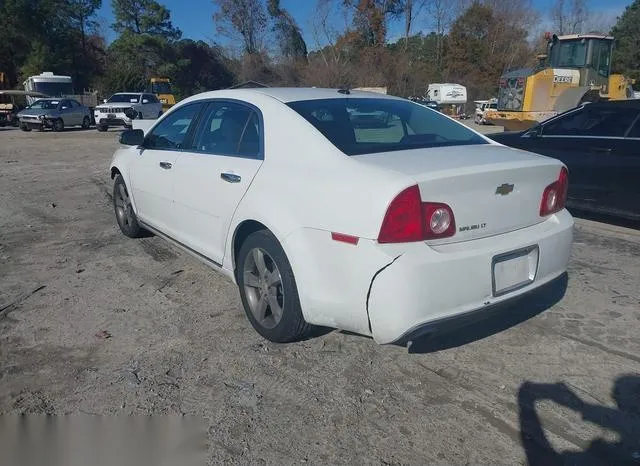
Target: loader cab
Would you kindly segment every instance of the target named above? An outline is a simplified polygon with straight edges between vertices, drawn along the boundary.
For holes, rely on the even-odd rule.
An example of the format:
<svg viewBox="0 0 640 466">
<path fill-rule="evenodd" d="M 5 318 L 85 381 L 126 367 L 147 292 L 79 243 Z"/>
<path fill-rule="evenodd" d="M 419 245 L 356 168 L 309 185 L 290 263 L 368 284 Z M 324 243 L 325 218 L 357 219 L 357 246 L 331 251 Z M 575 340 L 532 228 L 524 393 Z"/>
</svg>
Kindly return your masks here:
<svg viewBox="0 0 640 466">
<path fill-rule="evenodd" d="M 578 35 L 558 36 L 554 34 L 549 43 L 549 67 L 556 69 L 577 69 L 580 74 L 579 86 L 606 86 L 611 72 L 611 59 L 614 41 L 614 37 L 599 35 Z"/>
</svg>

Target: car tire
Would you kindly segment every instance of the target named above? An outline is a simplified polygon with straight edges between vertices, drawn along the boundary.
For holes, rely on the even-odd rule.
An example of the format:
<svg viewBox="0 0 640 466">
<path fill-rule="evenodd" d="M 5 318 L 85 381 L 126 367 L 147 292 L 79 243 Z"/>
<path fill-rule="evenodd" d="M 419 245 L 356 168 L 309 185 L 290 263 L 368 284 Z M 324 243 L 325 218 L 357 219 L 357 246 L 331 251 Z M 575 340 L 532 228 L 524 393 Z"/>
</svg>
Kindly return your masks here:
<svg viewBox="0 0 640 466">
<path fill-rule="evenodd" d="M 108 127 L 104 125 L 97 125 L 96 128 L 98 132 L 106 132 L 108 129 Z"/>
<path fill-rule="evenodd" d="M 21 124 L 20 127 L 21 130 L 26 132 L 30 132 L 32 129 L 28 126 L 25 124 Z"/>
<path fill-rule="evenodd" d="M 139 224 L 131 203 L 128 191 L 123 179 L 122 175 L 118 174 L 114 180 L 113 197 L 113 204 L 117 222 L 120 229 L 125 236 L 132 238 L 138 238 L 144 236 L 144 229 Z"/>
<path fill-rule="evenodd" d="M 91 125 L 91 119 L 89 116 L 85 116 L 83 119 L 82 126 L 83 129 L 89 129 Z"/>
<path fill-rule="evenodd" d="M 237 263 L 237 281 L 245 313 L 255 330 L 262 336 L 271 342 L 284 343 L 302 340 L 313 327 L 305 321 L 302 312 L 294 275 L 287 257 L 279 242 L 269 230 L 260 230 L 248 236 L 240 248 Z"/>
<path fill-rule="evenodd" d="M 53 124 L 53 130 L 57 132 L 60 132 L 64 130 L 64 123 L 62 119 L 60 118 L 59 118 L 55 120 Z"/>
</svg>

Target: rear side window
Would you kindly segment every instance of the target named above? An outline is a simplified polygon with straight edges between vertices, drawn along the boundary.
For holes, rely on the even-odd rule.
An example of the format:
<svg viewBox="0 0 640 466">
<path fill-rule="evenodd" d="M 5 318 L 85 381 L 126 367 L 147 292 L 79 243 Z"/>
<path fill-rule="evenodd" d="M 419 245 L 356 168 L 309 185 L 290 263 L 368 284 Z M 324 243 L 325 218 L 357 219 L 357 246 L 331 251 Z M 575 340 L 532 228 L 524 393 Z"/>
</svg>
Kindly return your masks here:
<svg viewBox="0 0 640 466">
<path fill-rule="evenodd" d="M 462 125 L 449 119 L 440 113 L 418 104 L 403 100 L 374 98 L 335 98 L 292 102 L 288 105 L 308 121 L 339 149 L 347 155 L 354 155 L 404 150 L 461 145 L 488 144 L 484 139 Z"/>
<path fill-rule="evenodd" d="M 177 109 L 163 119 L 150 133 L 147 137 L 145 143 L 145 148 L 153 149 L 168 150 L 182 149 L 186 138 L 199 112 L 202 107 L 202 103 L 193 103 Z"/>
<path fill-rule="evenodd" d="M 247 106 L 231 102 L 212 102 L 206 112 L 195 136 L 192 149 L 201 152 L 220 155 L 237 155 L 245 157 L 258 157 L 260 153 L 260 121 L 256 112 Z"/>
<path fill-rule="evenodd" d="M 580 136 L 623 137 L 638 115 L 638 111 L 630 108 L 598 107 L 590 104 L 581 109 L 551 121 L 544 126 L 542 136 Z"/>
<path fill-rule="evenodd" d="M 638 119 L 627 135 L 627 137 L 632 138 L 640 138 L 640 119 Z"/>
</svg>

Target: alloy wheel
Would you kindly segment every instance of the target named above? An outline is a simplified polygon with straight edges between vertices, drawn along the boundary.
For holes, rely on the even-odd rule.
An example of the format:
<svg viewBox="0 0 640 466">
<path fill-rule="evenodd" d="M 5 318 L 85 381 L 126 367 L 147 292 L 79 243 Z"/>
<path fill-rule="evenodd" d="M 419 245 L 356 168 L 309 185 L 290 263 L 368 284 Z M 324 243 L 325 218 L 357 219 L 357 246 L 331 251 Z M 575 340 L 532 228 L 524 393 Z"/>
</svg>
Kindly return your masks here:
<svg viewBox="0 0 640 466">
<path fill-rule="evenodd" d="M 268 329 L 276 327 L 282 319 L 285 298 L 283 290 L 281 274 L 272 257 L 264 250 L 260 248 L 254 248 L 248 254 L 244 264 L 243 277 L 244 290 L 252 315 L 260 325 Z"/>
</svg>

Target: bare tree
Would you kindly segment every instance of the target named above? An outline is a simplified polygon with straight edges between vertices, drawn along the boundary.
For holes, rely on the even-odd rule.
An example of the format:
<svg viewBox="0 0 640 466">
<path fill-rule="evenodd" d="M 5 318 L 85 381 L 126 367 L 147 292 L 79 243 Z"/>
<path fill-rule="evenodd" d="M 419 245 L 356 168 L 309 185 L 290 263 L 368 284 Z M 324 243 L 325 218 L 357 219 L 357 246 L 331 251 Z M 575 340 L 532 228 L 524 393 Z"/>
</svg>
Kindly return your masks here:
<svg viewBox="0 0 640 466">
<path fill-rule="evenodd" d="M 409 37 L 411 34 L 412 27 L 418 19 L 423 11 L 429 0 L 404 0 L 402 7 L 405 21 L 405 25 L 404 32 L 405 43 L 407 42 Z"/>
<path fill-rule="evenodd" d="M 214 21 L 217 25 L 218 32 L 231 38 L 238 38 L 238 35 L 242 39 L 244 52 L 248 54 L 256 54 L 260 52 L 264 45 L 264 37 L 267 24 L 267 17 L 264 5 L 261 0 L 212 0 L 217 9 L 213 17 Z"/>
<path fill-rule="evenodd" d="M 554 27 L 557 34 L 575 34 L 583 32 L 589 17 L 586 0 L 556 0 L 551 10 L 551 14 Z"/>
</svg>

